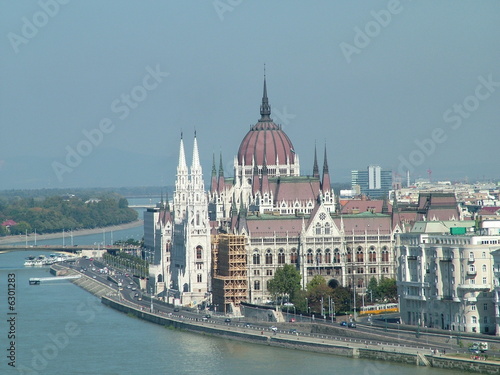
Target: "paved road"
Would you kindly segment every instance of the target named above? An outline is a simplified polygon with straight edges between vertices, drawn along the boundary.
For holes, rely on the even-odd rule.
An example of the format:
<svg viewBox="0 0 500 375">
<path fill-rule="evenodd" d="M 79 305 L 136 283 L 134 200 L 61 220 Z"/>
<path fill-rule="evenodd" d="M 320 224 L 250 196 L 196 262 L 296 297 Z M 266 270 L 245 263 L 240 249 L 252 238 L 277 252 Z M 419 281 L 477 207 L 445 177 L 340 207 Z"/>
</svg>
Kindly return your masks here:
<svg viewBox="0 0 500 375">
<path fill-rule="evenodd" d="M 433 349 L 437 349 L 441 354 L 445 350 L 449 352 L 468 352 L 456 346 L 435 342 L 430 338 L 408 338 L 398 337 L 399 333 L 391 329 L 385 330 L 380 327 L 376 327 L 358 322 L 356 333 L 366 332 L 371 334 L 379 335 L 379 339 L 373 339 L 353 338 L 349 337 L 351 328 L 340 328 L 337 323 L 333 323 L 340 331 L 337 335 L 315 334 L 307 332 L 296 332 L 294 323 L 279 323 L 275 329 L 271 328 L 273 323 L 260 323 L 256 324 L 247 322 L 244 318 L 236 319 L 226 322 L 226 316 L 215 315 L 211 312 L 205 311 L 195 311 L 163 305 L 153 298 L 153 312 L 161 316 L 167 316 L 171 319 L 182 321 L 190 321 L 194 324 L 213 326 L 217 328 L 282 338 L 313 341 L 320 343 L 326 343 L 354 347 L 373 347 L 378 349 L 383 348 L 387 350 L 401 352 L 430 354 Z M 99 271 L 105 265 L 88 259 L 81 259 L 69 266 L 75 270 L 82 273 L 107 286 L 113 291 L 109 295 L 120 301 L 148 312 L 151 310 L 151 296 L 140 290 L 136 280 L 130 275 L 116 271 L 114 278 L 122 283 L 122 289 L 117 284 L 108 280 L 106 275 Z M 317 319 L 314 324 L 322 324 Z M 346 330 L 346 335 L 342 335 L 342 330 Z M 331 326 L 332 322 L 326 324 Z"/>
</svg>

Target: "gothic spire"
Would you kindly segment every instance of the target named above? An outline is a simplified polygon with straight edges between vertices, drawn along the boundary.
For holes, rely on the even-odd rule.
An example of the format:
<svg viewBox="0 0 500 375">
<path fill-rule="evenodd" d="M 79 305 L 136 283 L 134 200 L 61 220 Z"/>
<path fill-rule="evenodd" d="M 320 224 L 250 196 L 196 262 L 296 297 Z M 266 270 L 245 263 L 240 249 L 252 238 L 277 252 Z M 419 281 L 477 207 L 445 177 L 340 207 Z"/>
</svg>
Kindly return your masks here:
<svg viewBox="0 0 500 375">
<path fill-rule="evenodd" d="M 179 155 L 179 159 L 178 168 L 183 168 L 181 169 L 187 168 L 186 160 L 185 155 L 183 139 L 183 134 L 181 131 L 180 148 Z"/>
<path fill-rule="evenodd" d="M 222 157 L 222 153 L 220 153 L 219 171 L 218 184 L 218 192 L 222 192 L 223 191 L 225 187 L 225 183 L 223 166 Z"/>
<path fill-rule="evenodd" d="M 317 160 L 316 144 L 315 143 L 314 152 L 314 158 L 313 173 L 313 177 L 318 178 L 319 178 L 319 170 Z"/>
<path fill-rule="evenodd" d="M 331 184 L 328 166 L 327 159 L 326 145 L 325 144 L 324 155 L 323 173 L 322 182 L 322 188 L 323 192 L 326 192 L 331 190 Z"/>
<path fill-rule="evenodd" d="M 213 160 L 212 167 L 211 182 L 210 191 L 214 193 L 217 189 L 217 173 L 215 161 L 215 155 L 213 152 Z"/>
<path fill-rule="evenodd" d="M 222 159 L 222 153 L 220 153 L 219 170 L 219 177 L 224 176 L 223 164 Z"/>
<path fill-rule="evenodd" d="M 266 84 L 265 67 L 264 65 L 264 81 L 263 92 L 262 103 L 260 108 L 261 118 L 259 121 L 271 121 L 270 115 L 271 113 L 271 108 L 268 101 Z"/>
<path fill-rule="evenodd" d="M 195 130 L 194 137 L 193 155 L 192 164 L 192 168 L 201 166 L 200 164 L 198 147 L 196 135 L 196 131 Z"/>
</svg>

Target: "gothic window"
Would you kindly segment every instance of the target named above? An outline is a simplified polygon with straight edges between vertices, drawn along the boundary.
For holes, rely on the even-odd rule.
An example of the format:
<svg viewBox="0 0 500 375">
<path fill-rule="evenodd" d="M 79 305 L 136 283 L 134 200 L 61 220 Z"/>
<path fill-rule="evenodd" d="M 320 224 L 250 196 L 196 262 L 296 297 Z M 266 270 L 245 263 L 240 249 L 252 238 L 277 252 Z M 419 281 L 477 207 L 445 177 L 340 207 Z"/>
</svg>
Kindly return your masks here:
<svg viewBox="0 0 500 375">
<path fill-rule="evenodd" d="M 254 283 L 254 290 L 260 290 L 260 282 L 259 280 L 255 280 Z"/>
<path fill-rule="evenodd" d="M 282 249 L 280 249 L 278 255 L 278 264 L 285 264 L 285 257 L 284 250 Z"/>
<path fill-rule="evenodd" d="M 260 254 L 258 252 L 254 252 L 253 257 L 253 264 L 256 265 L 260 265 Z"/>
<path fill-rule="evenodd" d="M 364 262 L 364 255 L 362 247 L 361 246 L 357 248 L 356 257 L 356 261 L 361 263 Z"/>
<path fill-rule="evenodd" d="M 297 264 L 298 257 L 297 254 L 296 249 L 292 249 L 292 252 L 290 254 L 290 263 L 293 264 Z"/>
<path fill-rule="evenodd" d="M 313 264 L 313 253 L 312 249 L 309 249 L 307 253 L 307 263 L 309 264 Z"/>
<path fill-rule="evenodd" d="M 369 252 L 369 262 L 375 263 L 376 261 L 377 256 L 376 255 L 376 251 L 374 247 L 372 246 L 371 245 Z"/>
<path fill-rule="evenodd" d="M 321 264 L 322 262 L 322 254 L 320 249 L 317 249 L 316 254 L 316 264 Z"/>
<path fill-rule="evenodd" d="M 388 251 L 386 246 L 384 246 L 382 250 L 382 262 L 389 262 L 389 251 Z"/>
<path fill-rule="evenodd" d="M 196 214 L 196 225 L 200 225 L 200 215 L 198 211 Z"/>
<path fill-rule="evenodd" d="M 325 235 L 330 235 L 331 231 L 331 228 L 329 223 L 325 223 Z"/>
<path fill-rule="evenodd" d="M 265 264 L 268 265 L 272 265 L 273 263 L 273 259 L 272 254 L 270 249 L 268 249 L 265 255 Z"/>
<path fill-rule="evenodd" d="M 316 225 L 315 231 L 316 235 L 320 235 L 321 233 L 321 225 L 322 224 L 318 223 Z"/>
<path fill-rule="evenodd" d="M 325 263 L 331 263 L 331 253 L 330 249 L 327 249 L 325 252 Z"/>
<path fill-rule="evenodd" d="M 196 259 L 198 259 L 198 260 L 202 259 L 202 248 L 199 244 L 196 248 Z"/>
<path fill-rule="evenodd" d="M 200 283 L 202 282 L 202 274 L 197 274 L 197 282 Z"/>
<path fill-rule="evenodd" d="M 340 263 L 340 252 L 338 248 L 337 247 L 334 251 L 334 263 Z"/>
<path fill-rule="evenodd" d="M 348 263 L 352 262 L 352 257 L 351 250 L 348 246 L 347 251 L 347 261 Z"/>
</svg>

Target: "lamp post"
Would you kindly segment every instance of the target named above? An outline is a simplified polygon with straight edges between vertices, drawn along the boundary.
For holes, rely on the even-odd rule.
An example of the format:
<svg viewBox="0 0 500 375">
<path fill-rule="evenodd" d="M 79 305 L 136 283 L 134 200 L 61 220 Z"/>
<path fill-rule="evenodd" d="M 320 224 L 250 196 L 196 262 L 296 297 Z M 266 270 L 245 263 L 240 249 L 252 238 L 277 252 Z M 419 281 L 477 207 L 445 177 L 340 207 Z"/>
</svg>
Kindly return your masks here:
<svg viewBox="0 0 500 375">
<path fill-rule="evenodd" d="M 153 313 L 153 287 L 151 287 L 151 313 Z"/>
<path fill-rule="evenodd" d="M 352 270 L 353 276 L 353 321 L 356 321 L 356 294 L 355 277 L 355 273 L 354 266 Z"/>
</svg>

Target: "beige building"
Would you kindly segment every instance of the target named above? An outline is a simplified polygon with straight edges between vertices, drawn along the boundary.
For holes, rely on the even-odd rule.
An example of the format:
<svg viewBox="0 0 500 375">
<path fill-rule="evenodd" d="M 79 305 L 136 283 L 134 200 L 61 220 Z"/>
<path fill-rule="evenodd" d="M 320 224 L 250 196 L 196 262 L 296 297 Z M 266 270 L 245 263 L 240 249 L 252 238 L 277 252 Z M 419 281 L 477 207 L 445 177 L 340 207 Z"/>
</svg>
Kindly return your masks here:
<svg viewBox="0 0 500 375">
<path fill-rule="evenodd" d="M 493 256 L 491 252 L 499 248 L 500 235 L 480 230 L 474 231 L 474 221 L 435 221 L 433 222 L 416 222 L 410 233 L 400 234 L 397 240 L 398 274 L 398 292 L 400 300 L 401 319 L 403 323 L 454 331 L 494 334 L 496 330 L 496 316 L 494 298 Z"/>
</svg>

